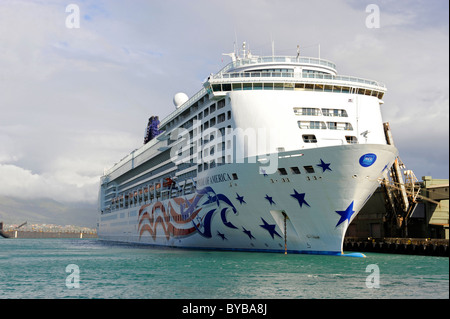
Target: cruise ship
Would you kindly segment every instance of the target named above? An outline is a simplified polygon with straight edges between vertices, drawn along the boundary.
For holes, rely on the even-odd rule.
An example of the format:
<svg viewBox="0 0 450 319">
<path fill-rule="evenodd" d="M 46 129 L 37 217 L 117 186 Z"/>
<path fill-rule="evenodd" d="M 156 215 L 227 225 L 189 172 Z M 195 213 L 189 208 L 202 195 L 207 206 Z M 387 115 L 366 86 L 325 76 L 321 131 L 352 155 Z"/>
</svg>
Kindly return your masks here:
<svg viewBox="0 0 450 319">
<path fill-rule="evenodd" d="M 103 240 L 181 248 L 342 255 L 344 236 L 349 225 L 377 188 L 384 173 L 389 170 L 398 154 L 397 148 L 387 143 L 380 109 L 386 89 L 385 85 L 377 81 L 350 76 L 338 75 L 335 63 L 324 59 L 300 56 L 254 56 L 244 44 L 241 52 L 228 54 L 232 61 L 218 72 L 210 74 L 199 91 L 190 97 L 181 92 L 174 95 L 174 111 L 159 123 L 158 133 L 106 171 L 101 178 L 99 196 L 98 237 Z"/>
</svg>

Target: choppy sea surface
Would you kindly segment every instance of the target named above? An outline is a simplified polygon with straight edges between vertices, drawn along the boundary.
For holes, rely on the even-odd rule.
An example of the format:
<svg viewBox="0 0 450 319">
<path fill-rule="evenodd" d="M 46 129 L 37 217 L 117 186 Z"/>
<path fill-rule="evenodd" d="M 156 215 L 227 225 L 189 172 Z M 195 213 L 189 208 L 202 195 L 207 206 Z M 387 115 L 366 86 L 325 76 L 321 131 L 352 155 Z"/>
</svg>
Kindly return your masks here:
<svg viewBox="0 0 450 319">
<path fill-rule="evenodd" d="M 211 251 L 178 249 L 160 249 L 143 246 L 109 243 L 94 239 L 0 239 L 0 299 L 19 298 L 112 298 L 137 299 L 250 299 L 254 298 L 273 299 L 294 299 L 298 298 L 317 299 L 352 299 L 356 298 L 375 299 L 393 298 L 412 299 L 438 299 L 449 298 L 449 259 L 445 257 L 434 257 L 368 253 L 366 258 L 246 252 Z"/>
</svg>

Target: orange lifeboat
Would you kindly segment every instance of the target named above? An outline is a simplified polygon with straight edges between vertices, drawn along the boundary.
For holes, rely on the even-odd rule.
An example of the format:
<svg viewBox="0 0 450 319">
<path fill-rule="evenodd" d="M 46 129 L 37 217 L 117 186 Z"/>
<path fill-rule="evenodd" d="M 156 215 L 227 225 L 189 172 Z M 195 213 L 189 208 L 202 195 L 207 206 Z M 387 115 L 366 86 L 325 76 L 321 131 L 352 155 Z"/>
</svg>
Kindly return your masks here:
<svg viewBox="0 0 450 319">
<path fill-rule="evenodd" d="M 169 187 L 173 184 L 176 183 L 170 178 L 165 178 L 166 181 L 163 183 L 164 188 L 165 187 Z"/>
</svg>

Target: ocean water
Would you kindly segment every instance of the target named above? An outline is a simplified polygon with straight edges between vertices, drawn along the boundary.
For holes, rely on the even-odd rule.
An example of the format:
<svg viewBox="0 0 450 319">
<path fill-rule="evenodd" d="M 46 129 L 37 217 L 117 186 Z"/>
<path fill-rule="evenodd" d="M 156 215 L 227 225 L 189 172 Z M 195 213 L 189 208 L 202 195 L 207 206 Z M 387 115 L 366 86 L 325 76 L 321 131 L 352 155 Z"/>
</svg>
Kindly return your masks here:
<svg viewBox="0 0 450 319">
<path fill-rule="evenodd" d="M 0 239 L 0 299 L 19 298 L 61 298 L 188 299 L 276 299 L 280 298 L 287 299 L 305 298 L 310 299 L 372 299 L 397 298 L 408 299 L 449 298 L 449 258 L 442 257 L 415 256 L 367 253 L 367 258 L 287 254 L 188 250 L 184 249 L 164 249 L 141 246 L 108 243 L 95 239 Z"/>
</svg>

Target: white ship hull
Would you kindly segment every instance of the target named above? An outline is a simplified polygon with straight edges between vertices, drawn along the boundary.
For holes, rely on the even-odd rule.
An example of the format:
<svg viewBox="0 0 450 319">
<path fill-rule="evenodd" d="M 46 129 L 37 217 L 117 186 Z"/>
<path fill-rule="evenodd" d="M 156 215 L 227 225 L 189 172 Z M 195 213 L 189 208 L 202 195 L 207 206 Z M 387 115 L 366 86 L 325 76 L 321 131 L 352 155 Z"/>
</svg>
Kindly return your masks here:
<svg viewBox="0 0 450 319">
<path fill-rule="evenodd" d="M 100 216 L 98 234 L 101 239 L 123 242 L 185 248 L 190 248 L 277 252 L 286 250 L 291 253 L 342 254 L 343 239 L 348 226 L 376 189 L 383 172 L 391 166 L 397 154 L 397 149 L 388 145 L 365 144 L 336 146 L 278 153 L 278 167 L 286 168 L 288 175 L 270 174 L 261 174 L 261 167 L 259 163 L 228 164 L 210 170 L 206 173 L 198 175 L 195 193 L 163 200 L 146 201 Z M 313 166 L 314 173 L 293 174 L 289 167 Z M 360 160 L 367 154 L 376 155 L 374 162 L 368 167 L 361 165 Z"/>
<path fill-rule="evenodd" d="M 98 233 L 100 239 L 152 245 L 189 248 L 264 251 L 284 251 L 300 253 L 342 254 L 342 244 L 348 226 L 376 189 L 383 175 L 390 167 L 398 155 L 395 147 L 387 145 L 380 109 L 386 89 L 382 83 L 370 80 L 338 75 L 334 63 L 321 59 L 301 57 L 254 57 L 245 50 L 243 59 L 232 54 L 232 62 L 217 73 L 210 75 L 200 91 L 189 98 L 185 94 L 177 93 L 174 98 L 176 109 L 160 123 L 161 134 L 150 119 L 144 146 L 132 152 L 104 174 L 100 183 Z"/>
</svg>

